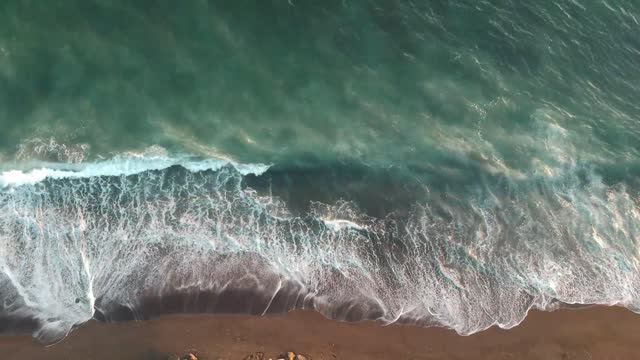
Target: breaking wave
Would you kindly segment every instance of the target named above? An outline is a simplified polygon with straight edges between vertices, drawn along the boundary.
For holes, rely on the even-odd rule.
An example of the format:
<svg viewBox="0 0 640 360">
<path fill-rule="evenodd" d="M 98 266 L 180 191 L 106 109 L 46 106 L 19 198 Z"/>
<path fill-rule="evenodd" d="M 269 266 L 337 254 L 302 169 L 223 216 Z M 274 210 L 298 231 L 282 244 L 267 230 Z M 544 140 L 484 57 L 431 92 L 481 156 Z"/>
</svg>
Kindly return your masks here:
<svg viewBox="0 0 640 360">
<path fill-rule="evenodd" d="M 66 179 L 111 176 L 125 176 L 137 174 L 145 171 L 166 169 L 173 166 L 179 165 L 193 172 L 219 169 L 227 165 L 231 165 L 242 175 L 254 174 L 259 175 L 265 172 L 270 166 L 263 164 L 236 164 L 227 160 L 215 159 L 201 159 L 193 157 L 148 156 L 143 154 L 130 154 L 123 156 L 117 156 L 112 159 L 93 163 L 46 163 L 40 167 L 33 168 L 28 170 L 11 170 L 0 172 L 0 188 L 11 188 L 23 185 L 33 185 L 46 179 Z"/>
</svg>

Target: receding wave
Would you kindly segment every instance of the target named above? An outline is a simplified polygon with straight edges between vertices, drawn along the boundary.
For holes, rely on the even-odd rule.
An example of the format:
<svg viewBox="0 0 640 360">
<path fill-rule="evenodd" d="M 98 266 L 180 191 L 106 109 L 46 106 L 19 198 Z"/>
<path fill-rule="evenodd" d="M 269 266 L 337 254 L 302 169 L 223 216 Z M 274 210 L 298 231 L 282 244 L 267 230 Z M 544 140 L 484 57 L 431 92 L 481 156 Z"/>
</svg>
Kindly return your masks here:
<svg viewBox="0 0 640 360">
<path fill-rule="evenodd" d="M 466 335 L 497 325 L 506 329 L 520 323 L 531 308 L 552 309 L 559 302 L 571 304 L 618 304 L 639 310 L 638 243 L 640 239 L 640 213 L 637 197 L 623 185 L 606 185 L 594 172 L 571 173 L 555 178 L 542 177 L 516 181 L 499 178 L 437 189 L 424 183 L 422 192 L 407 186 L 402 206 L 385 203 L 384 215 L 372 214 L 373 204 L 360 204 L 362 198 L 384 199 L 385 186 L 394 186 L 390 179 L 403 176 L 396 168 L 381 172 L 363 168 L 357 174 L 323 175 L 324 169 L 300 171 L 314 174 L 315 182 L 276 167 L 236 165 L 219 161 L 115 160 L 109 162 L 79 164 L 77 168 L 4 172 L 1 177 L 4 190 L 0 194 L 0 318 L 5 330 L 28 329 L 42 342 L 51 343 L 63 338 L 73 327 L 93 318 L 104 320 L 143 319 L 169 312 L 242 312 L 261 314 L 301 308 L 317 310 L 330 318 L 348 320 L 372 319 L 449 327 Z M 338 194 L 346 189 L 365 195 L 342 199 L 313 196 L 324 191 Z M 307 202 L 307 207 L 291 206 L 292 201 Z"/>
</svg>

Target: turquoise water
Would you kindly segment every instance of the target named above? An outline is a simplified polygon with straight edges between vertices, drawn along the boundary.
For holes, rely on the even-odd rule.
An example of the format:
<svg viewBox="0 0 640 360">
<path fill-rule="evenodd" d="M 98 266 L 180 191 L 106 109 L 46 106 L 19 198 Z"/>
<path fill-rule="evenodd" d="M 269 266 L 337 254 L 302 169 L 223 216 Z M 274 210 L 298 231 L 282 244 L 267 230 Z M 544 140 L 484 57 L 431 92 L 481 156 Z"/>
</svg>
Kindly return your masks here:
<svg viewBox="0 0 640 360">
<path fill-rule="evenodd" d="M 4 1 L 0 6 L 0 295 L 6 330 L 23 323 L 43 342 L 56 341 L 87 319 L 145 318 L 172 311 L 237 311 L 260 313 L 306 307 L 340 319 L 374 319 L 449 326 L 464 335 L 495 325 L 507 328 L 517 325 L 531 308 L 553 309 L 559 304 L 616 304 L 639 309 L 640 157 L 640 6 L 631 1 L 551 1 L 528 4 L 506 1 L 237 1 L 147 2 L 66 0 L 53 4 L 35 1 Z M 230 310 L 219 300 L 229 293 L 256 300 Z"/>
</svg>

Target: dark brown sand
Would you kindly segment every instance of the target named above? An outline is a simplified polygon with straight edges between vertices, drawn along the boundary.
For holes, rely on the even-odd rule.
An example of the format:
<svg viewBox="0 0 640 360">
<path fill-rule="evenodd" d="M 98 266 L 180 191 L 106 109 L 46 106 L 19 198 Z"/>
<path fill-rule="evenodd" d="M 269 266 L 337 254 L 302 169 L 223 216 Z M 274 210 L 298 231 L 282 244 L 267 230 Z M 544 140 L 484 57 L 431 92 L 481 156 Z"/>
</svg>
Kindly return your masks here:
<svg viewBox="0 0 640 360">
<path fill-rule="evenodd" d="M 0 354 L 2 359 L 146 359 L 176 359 L 180 354 L 192 351 L 202 359 L 243 359 L 250 353 L 260 351 L 275 359 L 279 353 L 290 350 L 307 355 L 312 359 L 547 359 L 640 359 L 640 316 L 622 308 L 610 307 L 595 307 L 581 310 L 561 310 L 549 313 L 532 311 L 521 325 L 510 330 L 494 328 L 471 336 L 460 336 L 450 330 L 397 325 L 385 326 L 372 322 L 353 324 L 330 321 L 313 312 L 301 312 L 263 317 L 240 315 L 176 315 L 143 322 L 102 323 L 90 322 L 75 331 L 61 343 L 50 347 L 39 346 L 29 337 L 0 337 Z"/>
</svg>

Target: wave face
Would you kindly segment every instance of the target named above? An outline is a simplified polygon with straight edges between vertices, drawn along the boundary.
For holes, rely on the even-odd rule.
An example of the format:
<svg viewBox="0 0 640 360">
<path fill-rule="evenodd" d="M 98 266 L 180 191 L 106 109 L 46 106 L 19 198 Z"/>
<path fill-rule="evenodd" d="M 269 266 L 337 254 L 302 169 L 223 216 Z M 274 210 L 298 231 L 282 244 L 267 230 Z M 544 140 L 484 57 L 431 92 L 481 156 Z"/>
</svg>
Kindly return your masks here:
<svg viewBox="0 0 640 360">
<path fill-rule="evenodd" d="M 301 308 L 314 309 L 331 318 L 347 320 L 373 319 L 450 327 L 462 334 L 471 334 L 496 324 L 507 329 L 521 322 L 530 308 L 552 309 L 557 301 L 573 304 L 617 304 L 640 310 L 639 258 L 640 214 L 637 198 L 622 186 L 609 186 L 586 171 L 582 176 L 504 183 L 491 187 L 471 187 L 462 198 L 435 191 L 414 202 L 407 213 L 376 218 L 363 213 L 354 202 L 340 201 L 329 204 L 308 200 L 308 209 L 294 212 L 275 194 L 306 185 L 295 181 L 281 188 L 277 169 L 258 175 L 244 175 L 231 165 L 200 171 L 178 166 L 118 175 L 51 177 L 0 192 L 0 280 L 3 318 L 30 324 L 36 338 L 47 343 L 59 340 L 74 327 L 94 317 L 105 320 L 142 319 L 168 312 L 243 312 L 261 314 Z M 362 186 L 363 194 L 375 191 L 369 178 Z M 271 184 L 261 189 L 260 182 Z"/>
</svg>

